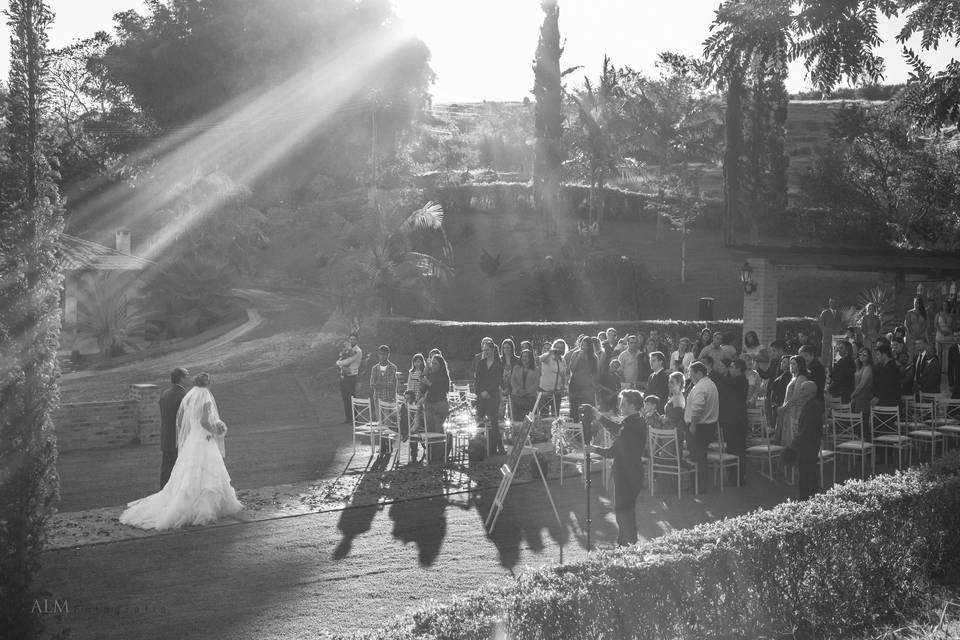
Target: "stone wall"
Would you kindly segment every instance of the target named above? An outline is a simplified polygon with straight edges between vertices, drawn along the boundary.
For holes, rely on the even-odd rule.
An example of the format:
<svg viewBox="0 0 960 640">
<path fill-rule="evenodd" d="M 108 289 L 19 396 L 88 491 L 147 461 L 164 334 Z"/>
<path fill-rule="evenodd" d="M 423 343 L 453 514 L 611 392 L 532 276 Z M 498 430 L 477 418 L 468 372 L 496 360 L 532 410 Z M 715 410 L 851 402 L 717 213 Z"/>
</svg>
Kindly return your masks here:
<svg viewBox="0 0 960 640">
<path fill-rule="evenodd" d="M 135 384 L 130 387 L 127 400 L 69 403 L 63 403 L 53 415 L 58 442 L 58 448 L 61 452 L 86 449 L 129 446 L 135 444 L 157 444 L 159 440 L 159 407 L 157 403 L 161 391 L 159 385 L 147 384 Z"/>
</svg>

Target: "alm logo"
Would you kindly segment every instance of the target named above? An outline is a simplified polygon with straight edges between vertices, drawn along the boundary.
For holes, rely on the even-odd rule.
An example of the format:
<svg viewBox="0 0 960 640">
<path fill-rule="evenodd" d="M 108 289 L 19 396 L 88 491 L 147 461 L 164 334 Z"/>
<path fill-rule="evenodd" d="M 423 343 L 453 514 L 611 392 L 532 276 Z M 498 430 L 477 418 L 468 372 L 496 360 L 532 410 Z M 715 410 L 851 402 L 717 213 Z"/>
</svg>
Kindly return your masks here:
<svg viewBox="0 0 960 640">
<path fill-rule="evenodd" d="M 53 600 L 44 599 L 40 600 L 38 599 L 33 602 L 31 609 L 31 613 L 44 614 L 69 614 L 69 604 L 67 600 L 51 599 Z"/>
</svg>

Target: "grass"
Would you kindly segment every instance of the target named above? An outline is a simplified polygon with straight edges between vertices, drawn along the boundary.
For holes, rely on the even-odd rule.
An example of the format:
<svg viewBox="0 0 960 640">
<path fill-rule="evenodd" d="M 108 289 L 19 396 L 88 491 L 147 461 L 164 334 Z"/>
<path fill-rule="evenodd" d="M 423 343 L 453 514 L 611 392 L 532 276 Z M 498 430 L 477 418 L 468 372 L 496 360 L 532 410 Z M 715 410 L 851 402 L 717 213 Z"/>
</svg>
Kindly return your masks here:
<svg viewBox="0 0 960 640">
<path fill-rule="evenodd" d="M 941 586 L 933 588 L 929 596 L 930 601 L 927 608 L 920 614 L 896 624 L 889 624 L 871 630 L 855 637 L 850 640 L 954 640 L 960 637 L 960 586 L 953 585 L 949 587 Z"/>
</svg>

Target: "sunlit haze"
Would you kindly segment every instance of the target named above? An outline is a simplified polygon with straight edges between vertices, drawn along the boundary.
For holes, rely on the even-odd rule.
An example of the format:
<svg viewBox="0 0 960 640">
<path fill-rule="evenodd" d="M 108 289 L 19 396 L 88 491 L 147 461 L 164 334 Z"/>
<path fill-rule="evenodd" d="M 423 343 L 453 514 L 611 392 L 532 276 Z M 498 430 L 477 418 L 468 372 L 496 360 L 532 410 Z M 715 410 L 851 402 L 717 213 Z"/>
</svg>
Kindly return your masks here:
<svg viewBox="0 0 960 640">
<path fill-rule="evenodd" d="M 399 16 L 415 34 L 426 43 L 432 54 L 431 65 L 438 76 L 432 90 L 435 102 L 498 100 L 520 100 L 529 95 L 532 84 L 531 66 L 542 17 L 539 0 L 394 0 Z M 716 0 L 674 0 L 667 2 L 628 0 L 560 0 L 560 32 L 566 43 L 561 63 L 563 67 L 583 66 L 571 76 L 570 82 L 581 83 L 584 75 L 597 76 L 605 53 L 617 66 L 626 65 L 653 73 L 657 53 L 668 50 L 692 55 L 699 55 L 717 4 Z M 145 10 L 142 0 L 49 0 L 57 18 L 50 34 L 52 46 L 61 46 L 100 30 L 112 31 L 112 15 L 127 9 Z M 893 37 L 898 25 L 883 23 L 884 44 L 881 51 L 887 61 L 887 82 L 903 82 L 908 72 Z M 787 87 L 795 92 L 808 87 L 801 65 L 793 65 Z M 953 47 L 948 46 L 924 57 L 936 69 L 956 54 Z M 5 76 L 8 65 L 8 38 L 1 38 L 0 68 Z"/>
</svg>

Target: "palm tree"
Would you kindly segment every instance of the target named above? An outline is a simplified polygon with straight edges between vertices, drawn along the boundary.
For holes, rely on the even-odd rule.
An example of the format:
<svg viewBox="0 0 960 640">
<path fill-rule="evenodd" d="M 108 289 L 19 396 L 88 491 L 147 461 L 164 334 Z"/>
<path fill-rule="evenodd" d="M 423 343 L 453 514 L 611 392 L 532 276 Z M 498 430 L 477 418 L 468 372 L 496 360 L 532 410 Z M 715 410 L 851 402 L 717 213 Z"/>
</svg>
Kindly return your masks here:
<svg viewBox="0 0 960 640">
<path fill-rule="evenodd" d="M 396 297 L 403 294 L 414 295 L 430 315 L 440 311 L 436 293 L 436 285 L 445 284 L 454 271 L 448 263 L 452 256 L 452 250 L 443 228 L 444 211 L 438 203 L 429 202 L 424 206 L 398 221 L 396 214 L 388 214 L 378 206 L 376 221 L 377 227 L 362 267 L 366 282 L 380 304 L 381 313 L 387 315 L 392 314 Z"/>
</svg>

